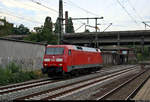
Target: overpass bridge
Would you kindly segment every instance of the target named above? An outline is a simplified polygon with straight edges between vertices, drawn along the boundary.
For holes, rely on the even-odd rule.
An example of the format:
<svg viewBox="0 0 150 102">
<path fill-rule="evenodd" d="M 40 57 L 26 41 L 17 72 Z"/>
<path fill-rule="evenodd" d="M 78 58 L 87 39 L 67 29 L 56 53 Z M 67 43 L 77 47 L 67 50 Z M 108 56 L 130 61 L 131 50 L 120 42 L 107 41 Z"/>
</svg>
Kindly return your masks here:
<svg viewBox="0 0 150 102">
<path fill-rule="evenodd" d="M 97 41 L 100 46 L 115 45 L 141 45 L 143 43 L 145 45 L 150 45 L 150 30 L 138 30 L 134 31 L 114 31 L 104 32 L 100 32 L 94 33 L 96 32 L 84 33 L 74 33 L 70 34 L 72 33 L 65 34 L 63 39 L 64 43 L 65 44 L 69 44 L 82 45 L 82 46 L 84 45 L 93 46 L 95 45 L 96 37 L 97 35 Z"/>
</svg>

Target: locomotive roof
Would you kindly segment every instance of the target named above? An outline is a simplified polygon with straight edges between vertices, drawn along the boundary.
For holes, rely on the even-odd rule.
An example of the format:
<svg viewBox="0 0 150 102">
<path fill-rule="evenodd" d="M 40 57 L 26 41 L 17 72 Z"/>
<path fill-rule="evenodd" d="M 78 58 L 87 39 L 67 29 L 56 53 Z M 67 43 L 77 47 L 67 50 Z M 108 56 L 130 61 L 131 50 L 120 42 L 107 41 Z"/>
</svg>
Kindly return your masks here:
<svg viewBox="0 0 150 102">
<path fill-rule="evenodd" d="M 100 52 L 100 49 L 93 48 L 89 47 L 78 46 L 74 45 L 47 45 L 47 47 L 67 47 L 69 49 L 79 50 L 91 52 Z"/>
<path fill-rule="evenodd" d="M 74 45 L 47 45 L 47 47 L 66 47 L 70 49 L 74 49 L 74 46 L 73 48 Z"/>
</svg>

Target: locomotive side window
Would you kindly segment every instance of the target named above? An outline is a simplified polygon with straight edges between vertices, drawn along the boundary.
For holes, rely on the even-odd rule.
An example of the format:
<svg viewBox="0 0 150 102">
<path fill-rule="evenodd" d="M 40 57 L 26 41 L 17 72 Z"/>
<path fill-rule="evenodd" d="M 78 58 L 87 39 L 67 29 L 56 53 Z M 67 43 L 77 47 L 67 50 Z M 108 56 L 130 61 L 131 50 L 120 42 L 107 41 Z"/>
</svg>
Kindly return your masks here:
<svg viewBox="0 0 150 102">
<path fill-rule="evenodd" d="M 82 47 L 79 47 L 78 45 L 77 49 L 82 50 Z"/>
<path fill-rule="evenodd" d="M 60 55 L 64 54 L 64 48 L 47 48 L 46 51 L 46 55 Z"/>
<path fill-rule="evenodd" d="M 68 53 L 68 55 L 71 55 L 71 50 L 69 50 Z"/>
</svg>

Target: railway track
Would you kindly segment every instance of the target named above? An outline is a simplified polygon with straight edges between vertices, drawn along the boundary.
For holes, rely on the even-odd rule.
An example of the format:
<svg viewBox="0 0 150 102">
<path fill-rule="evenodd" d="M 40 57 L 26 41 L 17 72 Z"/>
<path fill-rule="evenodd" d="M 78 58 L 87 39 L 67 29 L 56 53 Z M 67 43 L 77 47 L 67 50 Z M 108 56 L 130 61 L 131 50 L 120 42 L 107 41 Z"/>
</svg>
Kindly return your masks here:
<svg viewBox="0 0 150 102">
<path fill-rule="evenodd" d="M 0 91 L 7 89 L 9 89 L 21 86 L 31 84 L 37 83 L 45 81 L 51 80 L 51 78 L 44 78 L 42 79 L 32 80 L 30 81 L 19 83 L 8 85 L 0 87 Z"/>
<path fill-rule="evenodd" d="M 78 81 L 73 83 L 58 87 L 47 90 L 42 92 L 29 95 L 25 97 L 19 98 L 19 100 L 57 100 L 61 98 L 66 96 L 67 95 L 71 94 L 75 92 L 78 92 L 79 91 L 93 86 L 104 82 L 110 80 L 111 80 L 118 77 L 122 75 L 124 75 L 130 72 L 135 70 L 135 66 L 134 68 L 127 69 L 125 70 L 110 74 L 110 75 L 101 76 L 101 77 L 99 76 L 89 79 Z"/>
<path fill-rule="evenodd" d="M 136 75 L 131 77 L 132 78 L 127 78 L 126 81 L 123 82 L 117 86 L 107 92 L 104 92 L 106 93 L 102 95 L 95 99 L 98 100 L 129 100 L 133 98 L 141 87 L 143 86 L 145 82 L 149 79 L 150 71 L 149 69 L 146 69 L 144 70 L 140 73 Z"/>
<path fill-rule="evenodd" d="M 119 78 L 123 78 L 128 75 L 132 75 L 131 74 L 139 72 L 139 69 L 138 69 L 132 68 L 134 69 L 127 71 L 129 72 L 123 72 L 117 75 L 113 76 L 111 76 L 103 80 L 97 82 L 91 83 L 91 86 L 90 84 L 86 87 L 81 88 L 83 89 L 79 89 L 74 92 L 68 93 L 67 95 L 63 95 L 59 97 L 54 98 L 54 100 L 91 100 L 91 99 L 90 95 L 91 97 L 93 93 L 96 93 L 103 90 L 103 88 L 101 88 L 102 86 L 108 84 L 112 81 L 118 80 Z M 93 100 L 95 100 L 94 98 Z"/>
<path fill-rule="evenodd" d="M 24 84 L 20 86 L 12 87 L 5 89 L 0 90 L 0 93 L 1 95 L 4 94 L 16 91 L 29 88 L 40 86 L 45 84 L 49 84 L 54 83 L 59 81 L 52 81 L 46 80 L 48 81 L 45 80 L 43 81 L 37 82 L 26 84 Z"/>
<path fill-rule="evenodd" d="M 99 72 L 99 73 L 92 74 L 90 75 L 94 77 L 90 78 L 89 75 L 85 76 L 81 76 L 83 77 L 87 77 L 84 79 L 85 78 L 81 79 L 79 76 L 79 78 L 75 78 L 66 80 L 54 80 L 46 79 L 34 81 L 32 83 L 32 81 L 24 83 L 12 85 L 1 87 L 0 88 L 0 100 L 17 100 L 21 99 L 22 100 L 29 99 L 38 100 L 36 99 L 43 100 L 52 99 L 55 97 L 57 100 L 57 95 L 60 96 L 64 96 L 62 95 L 67 94 L 73 91 L 80 90 L 78 89 L 89 87 L 91 84 L 91 86 L 100 81 L 108 79 L 106 77 L 106 76 L 111 78 L 113 76 L 111 76 L 107 74 L 113 73 L 110 75 L 114 75 L 113 77 L 118 74 L 118 75 L 126 71 L 133 70 L 135 66 L 123 66 L 124 68 L 116 70 L 108 70 L 104 71 L 104 70 Z M 105 72 L 106 75 L 98 74 L 100 73 L 104 72 L 103 73 Z M 44 97 L 47 96 L 48 96 L 49 94 L 49 97 Z M 126 68 L 129 67 L 129 69 Z"/>
<path fill-rule="evenodd" d="M 9 100 L 14 99 L 13 96 L 15 96 L 17 97 L 19 94 L 20 93 L 25 90 L 28 90 L 33 88 L 37 88 L 43 85 L 46 85 L 56 83 L 62 80 L 53 80 L 49 78 L 45 78 L 47 79 L 43 79 L 31 81 L 23 83 L 15 84 L 6 86 L 0 87 L 0 100 L 7 99 L 7 97 L 11 99 Z M 13 97 L 9 97 L 9 94 L 11 96 L 12 95 L 12 96 Z M 12 94 L 15 94 L 13 95 Z"/>
</svg>

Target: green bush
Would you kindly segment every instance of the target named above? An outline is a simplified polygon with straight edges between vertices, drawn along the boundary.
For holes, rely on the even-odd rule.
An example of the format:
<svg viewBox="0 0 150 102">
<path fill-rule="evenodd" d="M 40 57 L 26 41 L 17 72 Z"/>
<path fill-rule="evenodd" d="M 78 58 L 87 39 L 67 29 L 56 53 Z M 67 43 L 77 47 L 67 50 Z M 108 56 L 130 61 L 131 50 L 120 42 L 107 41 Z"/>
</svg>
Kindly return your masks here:
<svg viewBox="0 0 150 102">
<path fill-rule="evenodd" d="M 143 54 L 141 50 L 142 49 L 136 49 L 137 51 L 135 52 L 139 52 L 137 54 L 137 57 L 138 61 L 142 61 L 149 60 L 150 58 L 150 53 L 148 47 L 144 47 L 144 49 Z"/>
<path fill-rule="evenodd" d="M 138 61 L 142 61 L 143 59 L 143 57 L 141 53 L 137 53 L 137 57 Z"/>
<path fill-rule="evenodd" d="M 13 62 L 12 62 L 5 67 L 7 68 L 2 68 L 0 65 L 0 85 L 6 85 L 11 83 L 15 83 L 22 82 L 30 80 L 39 78 L 38 74 L 34 73 L 36 72 L 31 71 L 27 72 L 29 71 L 24 72 L 26 71 L 21 71 L 21 69 L 20 71 L 21 67 Z"/>
<path fill-rule="evenodd" d="M 5 67 L 11 71 L 11 73 L 16 73 L 20 72 L 21 66 L 17 65 L 13 62 L 12 62 Z"/>
</svg>

